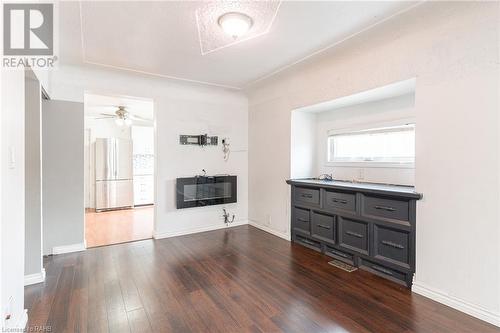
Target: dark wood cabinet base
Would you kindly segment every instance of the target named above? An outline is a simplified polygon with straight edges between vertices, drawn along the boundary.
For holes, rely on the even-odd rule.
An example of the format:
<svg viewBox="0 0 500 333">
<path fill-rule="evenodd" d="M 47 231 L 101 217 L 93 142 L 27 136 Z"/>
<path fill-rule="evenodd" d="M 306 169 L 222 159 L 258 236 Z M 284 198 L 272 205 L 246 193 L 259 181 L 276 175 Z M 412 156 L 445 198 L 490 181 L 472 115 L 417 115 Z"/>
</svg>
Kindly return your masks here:
<svg viewBox="0 0 500 333">
<path fill-rule="evenodd" d="M 290 180 L 286 182 L 292 185 L 292 216 L 291 221 L 292 241 L 329 256 L 411 288 L 413 276 L 415 271 L 415 245 L 416 201 L 422 196 L 408 187 L 389 186 L 368 184 L 364 187 L 360 184 L 336 182 L 325 182 L 298 180 Z"/>
</svg>

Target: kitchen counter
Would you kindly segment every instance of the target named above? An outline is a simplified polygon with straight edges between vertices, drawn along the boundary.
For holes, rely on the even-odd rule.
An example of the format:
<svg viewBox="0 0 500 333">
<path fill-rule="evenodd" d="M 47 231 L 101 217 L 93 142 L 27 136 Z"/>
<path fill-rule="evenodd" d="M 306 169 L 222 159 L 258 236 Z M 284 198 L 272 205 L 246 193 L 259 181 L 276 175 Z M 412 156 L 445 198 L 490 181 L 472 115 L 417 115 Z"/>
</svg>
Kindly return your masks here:
<svg viewBox="0 0 500 333">
<path fill-rule="evenodd" d="M 408 198 L 421 199 L 423 194 L 416 192 L 414 187 L 410 186 L 406 186 L 383 184 L 371 183 L 355 182 L 335 180 L 321 180 L 308 178 L 306 179 L 292 179 L 286 180 L 287 184 L 294 185 L 314 187 L 325 187 L 329 188 L 359 191 L 377 194 L 395 195 Z"/>
</svg>

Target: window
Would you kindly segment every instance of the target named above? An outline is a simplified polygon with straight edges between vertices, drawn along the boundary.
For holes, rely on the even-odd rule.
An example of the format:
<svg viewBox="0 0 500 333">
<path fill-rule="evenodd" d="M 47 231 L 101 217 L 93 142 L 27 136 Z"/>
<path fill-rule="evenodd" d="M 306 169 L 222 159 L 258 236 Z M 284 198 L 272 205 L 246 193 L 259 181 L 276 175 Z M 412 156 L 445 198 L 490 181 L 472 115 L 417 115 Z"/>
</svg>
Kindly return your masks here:
<svg viewBox="0 0 500 333">
<path fill-rule="evenodd" d="M 413 165 L 415 158 L 415 124 L 409 124 L 401 126 L 370 129 L 345 133 L 333 134 L 328 137 L 328 161 L 332 163 L 347 164 L 351 163 L 378 164 L 381 166 L 389 164 Z"/>
</svg>

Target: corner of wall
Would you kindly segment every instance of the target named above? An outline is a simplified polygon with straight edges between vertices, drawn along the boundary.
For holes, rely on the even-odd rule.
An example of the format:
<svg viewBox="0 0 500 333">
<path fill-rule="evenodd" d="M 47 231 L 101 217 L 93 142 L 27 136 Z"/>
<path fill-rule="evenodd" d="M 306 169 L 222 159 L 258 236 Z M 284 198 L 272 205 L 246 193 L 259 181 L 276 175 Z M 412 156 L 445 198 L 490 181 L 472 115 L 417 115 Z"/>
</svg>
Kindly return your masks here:
<svg viewBox="0 0 500 333">
<path fill-rule="evenodd" d="M 412 287 L 412 292 L 446 305 L 450 307 L 492 324 L 500 327 L 500 312 L 496 313 L 461 299 L 448 294 L 442 291 L 437 290 L 425 284 L 415 280 Z"/>
<path fill-rule="evenodd" d="M 269 227 L 258 223 L 257 221 L 249 220 L 248 224 L 254 227 L 259 229 L 276 236 L 286 240 L 289 241 L 291 241 L 291 236 L 289 232 L 287 233 L 277 231 Z"/>
</svg>

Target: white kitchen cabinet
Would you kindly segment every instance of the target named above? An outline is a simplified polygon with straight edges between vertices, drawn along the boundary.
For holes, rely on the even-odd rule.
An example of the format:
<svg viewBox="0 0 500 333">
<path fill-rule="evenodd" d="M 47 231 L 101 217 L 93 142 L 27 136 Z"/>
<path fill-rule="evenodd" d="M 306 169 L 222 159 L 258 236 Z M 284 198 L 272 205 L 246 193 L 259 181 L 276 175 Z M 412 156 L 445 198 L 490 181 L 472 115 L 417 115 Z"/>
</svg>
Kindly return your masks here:
<svg viewBox="0 0 500 333">
<path fill-rule="evenodd" d="M 154 179 L 153 175 L 141 175 L 139 176 L 134 176 L 134 205 L 146 205 L 154 203 Z"/>
</svg>

